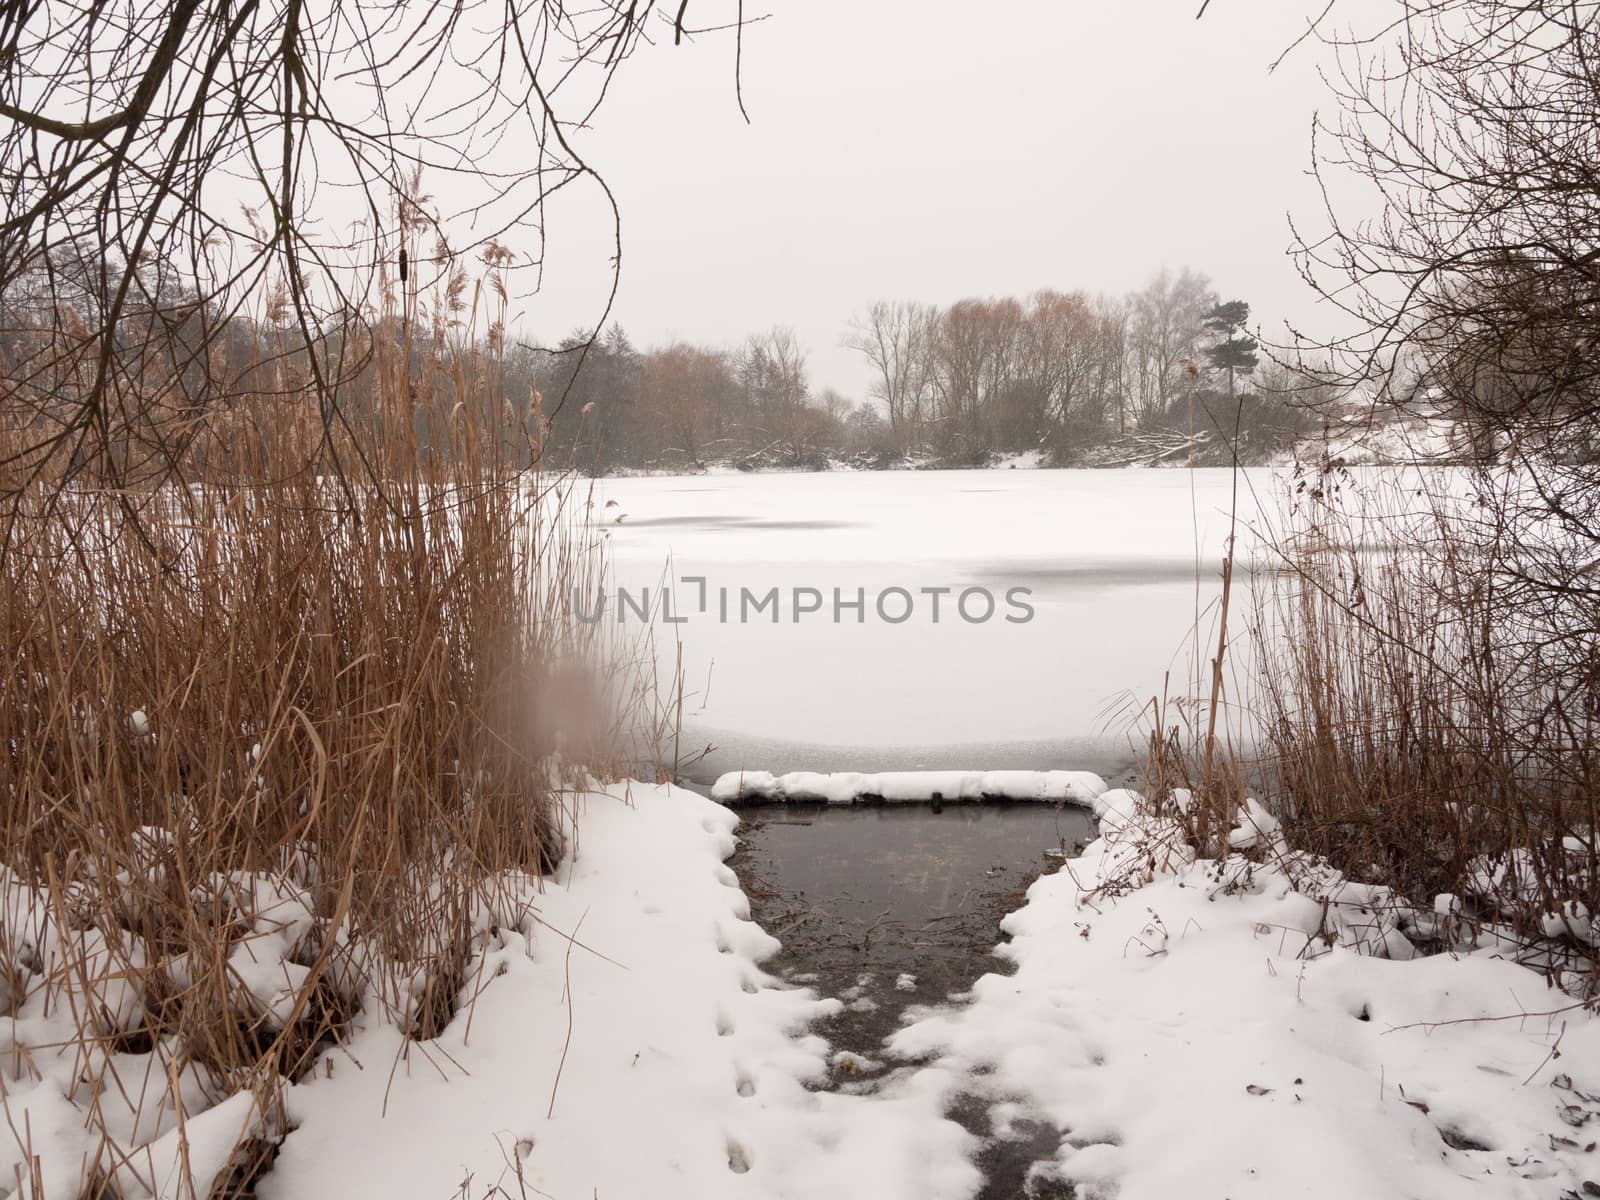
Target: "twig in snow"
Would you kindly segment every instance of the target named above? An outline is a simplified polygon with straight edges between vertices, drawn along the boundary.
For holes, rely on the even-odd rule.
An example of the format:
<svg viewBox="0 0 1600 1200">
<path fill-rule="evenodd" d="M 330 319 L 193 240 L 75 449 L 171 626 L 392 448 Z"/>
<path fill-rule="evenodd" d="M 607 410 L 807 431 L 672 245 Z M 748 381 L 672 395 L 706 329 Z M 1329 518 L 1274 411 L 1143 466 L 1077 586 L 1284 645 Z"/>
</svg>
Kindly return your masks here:
<svg viewBox="0 0 1600 1200">
<path fill-rule="evenodd" d="M 1535 1012 L 1523 1012 L 1502 1014 L 1493 1016 L 1465 1017 L 1429 1022 L 1416 1022 L 1391 1027 L 1385 1030 L 1384 1034 L 1417 1028 L 1428 1030 L 1448 1026 L 1476 1023 L 1488 1023 L 1546 1017 L 1552 1017 L 1589 1007 L 1590 1002 L 1577 1001 L 1571 1004 L 1550 1010 Z"/>
<path fill-rule="evenodd" d="M 1561 1030 L 1546 1055 L 1523 1082 L 1523 1086 L 1527 1086 L 1537 1075 L 1542 1068 L 1553 1059 L 1560 1057 L 1560 1044 L 1566 1030 L 1567 1024 L 1564 1020 L 1561 1025 Z"/>
<path fill-rule="evenodd" d="M 553 1084 L 547 1114 L 547 1120 L 552 1118 L 556 1096 L 562 1072 L 570 1045 L 573 1030 L 574 1000 L 570 985 L 570 962 L 572 949 L 576 942 L 577 934 L 587 916 L 587 907 L 574 928 L 573 935 L 568 941 L 564 967 L 565 975 L 565 988 L 568 1011 L 568 1026 L 561 1056 Z"/>
</svg>

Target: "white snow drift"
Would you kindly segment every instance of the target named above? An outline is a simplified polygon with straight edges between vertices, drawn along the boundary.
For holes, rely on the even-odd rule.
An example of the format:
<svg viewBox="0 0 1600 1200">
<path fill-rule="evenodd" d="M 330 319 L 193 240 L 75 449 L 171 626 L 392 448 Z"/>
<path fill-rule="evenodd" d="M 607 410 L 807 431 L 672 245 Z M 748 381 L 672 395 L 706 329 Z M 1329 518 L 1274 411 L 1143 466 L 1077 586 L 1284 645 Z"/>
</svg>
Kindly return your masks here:
<svg viewBox="0 0 1600 1200">
<path fill-rule="evenodd" d="M 720 776 L 712 788 L 712 798 L 722 803 L 769 802 L 847 804 L 867 799 L 894 803 L 944 801 L 995 801 L 1068 803 L 1090 808 L 1107 785 L 1095 774 L 1080 771 L 970 770 L 956 771 L 838 772 L 834 773 L 792 772 L 777 776 L 765 771 L 733 771 Z"/>
<path fill-rule="evenodd" d="M 1195 862 L 1174 828 L 1128 792 L 1107 792 L 1100 804 L 1102 836 L 1077 860 L 1031 887 L 1025 906 L 1002 923 L 1013 939 L 996 951 L 1016 972 L 983 977 L 966 1005 L 929 1011 L 890 1040 L 897 1056 L 935 1059 L 936 1070 L 989 1098 L 1000 1129 L 1021 1114 L 1048 1121 L 1063 1133 L 1059 1153 L 1037 1172 L 1076 1185 L 1078 1196 L 1141 1200 L 1306 1197 L 1571 1197 L 1600 1188 L 1600 1026 L 1579 1004 L 1504 956 L 1505 946 L 1490 934 L 1480 946 L 1413 960 L 1408 911 L 1379 889 L 1350 882 L 1321 864 L 1289 853 L 1268 864 L 1234 856 L 1223 862 Z M 1274 839 L 1276 824 L 1247 809 L 1237 832 Z"/>
<path fill-rule="evenodd" d="M 496 943 L 468 973 L 475 999 L 434 1042 L 408 1043 L 389 1022 L 372 1022 L 343 1050 L 328 1054 L 333 1071 L 290 1089 L 289 1112 L 297 1127 L 257 1191 L 263 1200 L 346 1200 L 360 1195 L 402 1200 L 653 1197 L 712 1200 L 717 1197 L 953 1197 L 972 1193 L 979 1176 L 967 1158 L 969 1135 L 941 1117 L 940 1097 L 948 1087 L 935 1072 L 873 1099 L 808 1091 L 829 1075 L 829 1046 L 804 1030 L 811 1020 L 840 1004 L 781 984 L 758 966 L 779 944 L 749 920 L 749 903 L 723 859 L 734 850 L 735 814 L 687 790 L 635 785 L 582 798 L 576 852 L 534 902 L 539 919 L 522 930 L 501 930 Z"/>
</svg>

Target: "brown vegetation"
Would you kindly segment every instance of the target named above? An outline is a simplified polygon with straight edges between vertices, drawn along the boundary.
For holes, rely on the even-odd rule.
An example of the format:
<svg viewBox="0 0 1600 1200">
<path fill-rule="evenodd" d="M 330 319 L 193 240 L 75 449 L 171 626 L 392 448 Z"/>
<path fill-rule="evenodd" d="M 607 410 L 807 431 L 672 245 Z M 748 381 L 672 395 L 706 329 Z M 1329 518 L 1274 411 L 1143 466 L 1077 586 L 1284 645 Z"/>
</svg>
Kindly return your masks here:
<svg viewBox="0 0 1600 1200">
<path fill-rule="evenodd" d="M 1594 52 L 1600 5 L 1407 0 L 1371 34 L 1313 29 L 1336 53 L 1336 116 L 1319 131 L 1320 171 L 1353 174 L 1383 205 L 1378 219 L 1340 219 L 1298 247 L 1306 278 L 1351 321 L 1343 340 L 1305 348 L 1319 381 L 1405 412 L 1453 423 L 1472 450 L 1472 463 L 1451 473 L 1362 478 L 1325 462 L 1298 477 L 1290 521 L 1269 539 L 1271 576 L 1257 587 L 1255 691 L 1232 693 L 1259 734 L 1253 753 L 1224 756 L 1223 770 L 1197 772 L 1182 723 L 1167 723 L 1155 740 L 1150 773 L 1159 787 L 1198 786 L 1201 844 L 1218 853 L 1245 794 L 1264 795 L 1295 848 L 1323 855 L 1351 878 L 1383 884 L 1427 912 L 1441 893 L 1447 912 L 1509 930 L 1513 952 L 1594 996 L 1600 881 L 1600 462 L 1600 289 L 1597 285 L 1596 129 L 1600 129 L 1600 65 Z"/>
<path fill-rule="evenodd" d="M 278 1081 L 301 1076 L 362 1008 L 425 1039 L 455 1016 L 469 954 L 492 925 L 524 923 L 531 882 L 563 855 L 568 762 L 601 772 L 616 759 L 629 679 L 604 674 L 609 658 L 596 628 L 567 620 L 568 606 L 595 572 L 581 487 L 523 464 L 540 459 L 538 397 L 505 395 L 495 356 L 453 341 L 443 313 L 410 302 L 346 344 L 370 365 L 347 382 L 331 425 L 298 357 L 257 345 L 247 373 L 256 385 L 202 410 L 189 409 L 160 355 L 125 361 L 120 391 L 143 397 L 128 437 L 106 445 L 123 463 L 180 448 L 161 484 L 115 488 L 102 462 L 77 460 L 51 436 L 55 410 L 77 412 L 72 378 L 11 380 L 0 437 L 11 528 L 0 567 L 0 798 L 0 867 L 6 878 L 0 935 L 5 1013 L 71 1016 L 74 1095 L 93 1131 L 104 1095 L 122 1088 L 111 1054 L 151 1055 L 157 1082 L 141 1104 L 171 1110 L 181 1099 L 165 1082 L 198 1075 L 213 1100 L 245 1089 L 259 1096 L 255 1140 L 282 1135 L 273 1102 Z M 126 1169 L 109 1134 L 93 1172 Z M 420 351 L 408 332 L 421 323 L 429 335 Z"/>
</svg>

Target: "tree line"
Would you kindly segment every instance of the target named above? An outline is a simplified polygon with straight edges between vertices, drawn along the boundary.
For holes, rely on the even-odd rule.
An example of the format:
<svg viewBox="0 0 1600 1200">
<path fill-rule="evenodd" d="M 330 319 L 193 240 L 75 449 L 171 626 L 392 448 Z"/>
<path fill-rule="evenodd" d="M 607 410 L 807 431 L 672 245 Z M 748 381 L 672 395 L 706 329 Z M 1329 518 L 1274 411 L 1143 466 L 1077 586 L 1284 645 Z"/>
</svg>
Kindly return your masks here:
<svg viewBox="0 0 1600 1200">
<path fill-rule="evenodd" d="M 1161 271 L 1140 289 L 1121 298 L 1046 290 L 1021 298 L 966 299 L 944 307 L 912 301 L 875 302 L 849 322 L 842 339 L 867 368 L 866 395 L 848 396 L 813 381 L 806 348 L 790 328 L 775 326 L 730 348 L 679 342 L 643 350 L 615 323 L 597 334 L 579 329 L 551 347 L 528 344 L 506 333 L 500 257 L 486 257 L 484 276 L 474 285 L 463 268 L 441 286 L 417 289 L 401 282 L 378 310 L 321 331 L 316 355 L 334 386 L 339 420 L 358 420 L 371 389 L 363 366 L 376 341 L 395 341 L 414 373 L 438 355 L 475 363 L 495 378 L 493 395 L 547 463 L 600 473 L 622 469 L 690 469 L 712 462 L 748 467 L 818 468 L 843 459 L 859 465 L 983 465 L 1000 456 L 1030 451 L 1059 466 L 1161 461 L 1227 463 L 1236 451 L 1248 462 L 1291 444 L 1306 421 L 1305 380 L 1260 360 L 1245 301 L 1222 301 L 1203 274 Z M 289 390 L 311 373 L 311 357 L 299 352 L 281 288 L 254 310 L 205 301 L 157 261 L 135 274 L 141 285 L 112 328 L 129 387 L 144 397 L 102 449 L 122 472 L 185 455 L 142 414 L 152 395 L 161 411 L 240 407 Z M 0 290 L 0 344 L 11 367 L 6 395 L 38 421 L 43 445 L 69 437 L 80 388 L 47 314 L 63 303 L 96 324 L 97 253 L 53 255 L 51 280 L 27 276 Z"/>
<path fill-rule="evenodd" d="M 1033 450 L 1060 464 L 1111 461 L 1134 440 L 1167 434 L 1173 445 L 1241 446 L 1251 458 L 1291 443 L 1305 422 L 1292 375 L 1260 361 L 1244 301 L 1223 302 L 1205 275 L 1187 269 L 1157 273 L 1143 288 L 1121 298 L 1046 290 L 1024 297 L 972 298 L 943 307 L 912 301 L 875 302 L 850 322 L 844 340 L 869 367 L 868 395 L 853 398 L 812 382 L 805 346 L 783 325 L 751 336 L 732 350 L 682 342 L 642 351 L 618 325 L 594 339 L 576 332 L 552 350 L 511 349 L 506 360 L 508 392 L 525 382 L 537 390 L 545 409 L 549 445 L 588 470 L 683 467 L 716 460 L 751 466 L 817 467 L 841 456 L 881 466 L 908 460 L 963 466 L 984 464 L 999 455 Z"/>
</svg>

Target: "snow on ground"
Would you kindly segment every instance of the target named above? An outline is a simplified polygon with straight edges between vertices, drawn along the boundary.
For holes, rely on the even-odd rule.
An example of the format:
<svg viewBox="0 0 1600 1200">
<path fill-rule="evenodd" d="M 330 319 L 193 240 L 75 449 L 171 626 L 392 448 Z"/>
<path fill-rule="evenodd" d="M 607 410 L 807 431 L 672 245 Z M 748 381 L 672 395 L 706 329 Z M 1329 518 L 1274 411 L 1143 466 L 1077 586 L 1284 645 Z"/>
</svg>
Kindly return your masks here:
<svg viewBox="0 0 1600 1200">
<path fill-rule="evenodd" d="M 970 1196 L 978 1176 L 967 1157 L 968 1134 L 940 1114 L 946 1081 L 932 1071 L 874 1099 L 808 1091 L 828 1075 L 829 1047 L 803 1032 L 810 1019 L 839 1005 L 782 985 L 759 966 L 779 945 L 749 920 L 749 904 L 723 859 L 733 850 L 736 815 L 687 790 L 634 784 L 583 798 L 575 854 L 536 900 L 537 923 L 500 931 L 497 942 L 468 973 L 476 998 L 435 1041 L 408 1045 L 388 1022 L 373 1022 L 325 1059 L 332 1070 L 288 1091 L 288 1112 L 296 1127 L 257 1193 L 265 1200 L 382 1196 L 392 1200 L 477 1200 L 486 1196 L 692 1200 L 722 1196 L 911 1199 Z"/>
<path fill-rule="evenodd" d="M 343 1043 L 324 1052 L 307 1077 L 283 1093 L 287 1134 L 272 1168 L 255 1185 L 261 1200 L 381 1196 L 389 1200 L 465 1200 L 660 1196 L 668 1200 L 768 1196 L 837 1200 L 860 1189 L 883 1200 L 966 1197 L 977 1183 L 967 1133 L 941 1115 L 944 1081 L 933 1071 L 873 1099 L 817 1093 L 835 1055 L 805 1028 L 842 1004 L 781 983 L 760 968 L 779 944 L 749 920 L 749 902 L 724 860 L 734 848 L 735 814 L 691 791 L 633 784 L 577 797 L 573 849 L 555 877 L 508 906 L 521 920 L 483 928 L 454 1017 L 438 1038 L 410 1041 L 385 1005 L 367 1002 Z M 194 1071 L 180 1080 L 181 1112 L 156 1057 L 76 1041 L 72 1014 L 93 1005 L 108 1032 L 126 1029 L 141 1008 L 133 986 L 97 942 L 80 971 L 57 969 L 71 939 L 103 935 L 55 930 L 34 890 L 0 874 L 0 939 L 28 968 L 29 981 L 7 979 L 1 1071 L 0 1196 L 71 1198 L 99 1193 L 94 1177 L 109 1174 L 127 1198 L 208 1196 L 238 1138 L 278 1127 L 252 1095 Z M 226 880 L 254 928 L 252 960 L 236 963 L 244 982 L 270 1007 L 306 909 L 301 896 L 266 876 Z M 115 1144 L 103 1148 L 89 1118 L 100 1113 Z"/>
<path fill-rule="evenodd" d="M 726 865 L 736 819 L 727 809 L 679 789 L 634 786 L 585 799 L 578 852 L 538 901 L 539 924 L 503 934 L 473 976 L 477 1002 L 436 1041 L 406 1049 L 390 1025 L 370 1026 L 288 1099 L 295 1130 L 259 1193 L 264 1197 L 515 1197 L 762 1197 L 969 1200 L 980 1186 L 975 1139 L 944 1115 L 963 1097 L 986 1101 L 997 1137 L 1036 1138 L 1040 1122 L 1061 1132 L 1061 1149 L 1042 1175 L 1073 1182 L 1083 1198 L 1407 1197 L 1569 1198 L 1600 1173 L 1600 1026 L 1532 972 L 1484 952 L 1406 959 L 1410 941 L 1371 906 L 1377 894 L 1309 864 L 1199 863 L 1133 793 L 1091 789 L 1103 836 L 1060 872 L 1039 880 L 1003 926 L 1013 937 L 996 951 L 1016 972 L 988 974 L 955 1003 L 917 1009 L 879 1056 L 903 1064 L 867 1091 L 812 1092 L 843 1053 L 805 1032 L 808 1021 L 840 1004 L 781 984 L 759 966 L 778 944 L 748 921 L 748 905 Z M 1245 813 L 1236 844 L 1277 842 L 1271 820 Z"/>
<path fill-rule="evenodd" d="M 1001 800 L 1070 803 L 1089 808 L 1106 786 L 1099 777 L 1086 771 L 975 771 L 838 772 L 834 773 L 794 772 L 776 776 L 766 771 L 730 772 L 718 778 L 710 793 L 720 803 L 768 802 L 848 804 L 867 798 L 895 803 L 925 802 L 931 799 L 955 801 Z"/>
<path fill-rule="evenodd" d="M 1034 883 L 996 952 L 1015 972 L 984 975 L 965 998 L 916 1010 L 876 1057 L 902 1066 L 854 1092 L 816 1091 L 842 1053 L 806 1030 L 842 1002 L 784 984 L 761 968 L 779 944 L 749 920 L 749 903 L 727 863 L 738 817 L 716 802 L 670 786 L 622 785 L 579 797 L 573 852 L 530 901 L 527 919 L 492 930 L 469 965 L 460 1010 L 439 1038 L 409 1042 L 376 1004 L 284 1099 L 290 1131 L 256 1193 L 265 1200 L 383 1196 L 392 1200 L 619 1197 L 968 1200 L 979 1190 L 978 1141 L 945 1114 L 987 1102 L 995 1134 L 1036 1144 L 1041 1123 L 1063 1139 L 1047 1171 L 1086 1199 L 1448 1197 L 1564 1200 L 1600 1189 L 1600 1024 L 1535 974 L 1498 957 L 1492 942 L 1451 955 L 1408 957 L 1430 916 L 1380 910 L 1381 894 L 1285 853 L 1272 820 L 1257 809 L 1244 812 L 1233 843 L 1275 861 L 1194 862 L 1172 826 L 1132 794 L 1081 779 L 1103 833 L 1080 858 Z M 126 1196 L 185 1196 L 184 1163 L 203 1196 L 236 1136 L 259 1119 L 248 1091 L 225 1098 L 183 1081 L 185 1119 L 163 1102 L 118 1115 L 137 1093 L 136 1055 L 117 1055 L 118 1087 L 95 1088 L 65 1037 L 63 1005 L 97 1003 L 110 1021 L 132 1002 L 117 974 L 86 972 L 49 998 L 36 988 L 5 1021 L 6 1178 L 27 1177 L 22 1146 L 42 1164 L 47 1196 L 78 1196 L 86 1104 L 100 1104 L 129 1156 L 118 1177 Z M 37 910 L 5 879 L 6 938 L 48 959 L 61 935 L 21 918 Z M 297 899 L 258 893 L 250 910 L 288 936 Z"/>
<path fill-rule="evenodd" d="M 1368 905 L 1373 893 L 1323 872 L 1315 888 L 1291 889 L 1291 871 L 1231 859 L 1223 864 L 1191 862 L 1167 824 L 1151 816 L 1130 792 L 1109 792 L 1100 799 L 1103 836 L 1077 861 L 1032 886 L 1025 906 L 1003 922 L 1013 940 L 996 950 L 1016 971 L 983 977 L 965 1006 L 930 1011 L 890 1040 L 891 1050 L 903 1057 L 932 1057 L 945 1078 L 974 1078 L 1002 1127 L 1018 1115 L 1042 1116 L 1065 1133 L 1050 1175 L 1074 1183 L 1083 1198 L 1364 1197 L 1569 1197 L 1600 1192 L 1600 1024 L 1534 974 L 1485 950 L 1396 961 L 1410 943 Z"/>
<path fill-rule="evenodd" d="M 1324 457 L 1348 464 L 1423 463 L 1459 460 L 1467 455 L 1469 448 L 1450 420 L 1420 413 L 1388 418 L 1380 414 L 1356 416 L 1345 419 L 1301 440 L 1295 448 L 1295 455 L 1301 462 L 1315 462 Z"/>
<path fill-rule="evenodd" d="M 1045 454 L 1042 449 L 1031 450 L 1007 453 L 997 456 L 992 464 L 992 469 L 1039 469 L 1043 467 Z"/>
<path fill-rule="evenodd" d="M 139 981 L 129 976 L 152 962 L 144 940 L 124 930 L 65 928 L 53 921 L 46 897 L 6 869 L 0 869 L 0 955 L 5 963 L 0 996 L 0 1096 L 6 1121 L 0 1127 L 0 1195 L 68 1200 L 85 1195 L 115 1194 L 128 1198 L 184 1195 L 186 1171 L 205 1190 L 226 1164 L 237 1141 L 262 1127 L 262 1114 L 249 1091 L 235 1092 L 196 1063 L 170 1074 L 157 1052 L 137 1049 L 144 1008 Z M 252 937 L 240 941 L 228 963 L 239 977 L 241 995 L 268 1013 L 287 982 L 280 970 L 304 908 L 293 888 L 258 879 L 252 902 L 241 905 L 240 918 Z M 87 1014 L 98 1036 L 85 1043 L 77 1035 L 80 1014 Z M 216 897 L 242 884 L 242 880 L 220 877 L 211 883 Z M 271 956 L 280 973 L 264 969 L 244 947 L 253 944 L 255 955 Z M 152 849 L 162 831 L 145 829 L 141 840 Z M 102 1124 L 113 1145 L 103 1146 L 97 1124 Z M 175 973 L 183 969 L 176 959 L 166 969 Z"/>
</svg>

